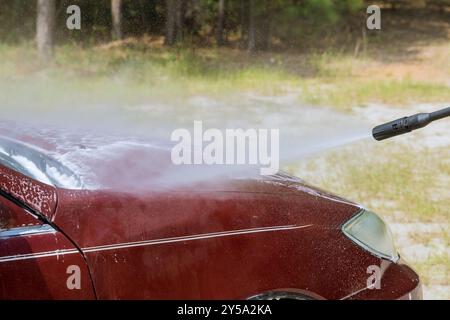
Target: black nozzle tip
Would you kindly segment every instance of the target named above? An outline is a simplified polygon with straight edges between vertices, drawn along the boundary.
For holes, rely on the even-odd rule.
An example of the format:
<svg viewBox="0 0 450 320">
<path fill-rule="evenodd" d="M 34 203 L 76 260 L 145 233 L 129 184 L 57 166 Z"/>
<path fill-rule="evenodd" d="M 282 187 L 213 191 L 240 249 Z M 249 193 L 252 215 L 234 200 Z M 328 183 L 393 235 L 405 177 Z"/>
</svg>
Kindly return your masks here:
<svg viewBox="0 0 450 320">
<path fill-rule="evenodd" d="M 372 134 L 375 139 L 379 141 L 399 135 L 410 132 L 417 129 L 421 128 L 429 124 L 432 120 L 429 113 L 420 113 L 412 116 L 406 117 L 401 118 L 381 125 L 377 126 L 372 130 Z"/>
<path fill-rule="evenodd" d="M 375 140 L 379 141 L 411 131 L 410 127 L 408 125 L 408 117 L 404 117 L 378 126 L 374 127 L 372 131 L 372 135 Z"/>
</svg>

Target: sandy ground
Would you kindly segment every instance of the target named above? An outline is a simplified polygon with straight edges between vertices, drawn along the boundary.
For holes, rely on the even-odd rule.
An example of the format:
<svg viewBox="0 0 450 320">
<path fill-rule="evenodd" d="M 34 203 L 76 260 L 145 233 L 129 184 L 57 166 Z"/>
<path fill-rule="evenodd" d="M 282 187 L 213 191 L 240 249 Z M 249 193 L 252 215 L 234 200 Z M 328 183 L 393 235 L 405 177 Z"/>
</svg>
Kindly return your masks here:
<svg viewBox="0 0 450 320">
<path fill-rule="evenodd" d="M 448 224 L 446 225 L 431 223 L 402 223 L 390 222 L 389 224 L 396 240 L 396 244 L 403 258 L 414 266 L 419 263 L 424 263 L 427 259 L 431 259 L 436 256 L 450 256 L 450 248 L 448 242 L 439 238 L 439 235 L 446 234 L 450 231 Z M 446 282 L 447 273 L 446 269 L 438 265 L 431 270 L 429 276 L 432 283 L 423 285 L 423 289 L 424 299 L 450 299 L 450 285 Z M 432 240 L 421 242 L 419 239 L 429 238 L 431 236 Z"/>
</svg>

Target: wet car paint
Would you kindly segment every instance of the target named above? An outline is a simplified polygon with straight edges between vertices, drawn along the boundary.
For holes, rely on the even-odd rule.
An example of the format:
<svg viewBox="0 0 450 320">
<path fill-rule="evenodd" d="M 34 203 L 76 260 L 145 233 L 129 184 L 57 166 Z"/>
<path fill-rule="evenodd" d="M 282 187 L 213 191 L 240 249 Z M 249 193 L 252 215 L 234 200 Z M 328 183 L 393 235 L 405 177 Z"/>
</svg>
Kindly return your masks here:
<svg viewBox="0 0 450 320">
<path fill-rule="evenodd" d="M 52 274 L 48 279 L 52 298 L 93 298 L 95 292 L 98 299 L 244 299 L 266 292 L 282 289 L 292 292 L 300 292 L 309 297 L 331 299 L 375 299 L 420 298 L 419 277 L 403 262 L 394 263 L 377 257 L 357 246 L 342 234 L 341 225 L 361 209 L 358 205 L 306 185 L 299 180 L 281 176 L 270 179 L 246 179 L 161 188 L 156 184 L 149 184 L 144 188 L 124 188 L 118 170 L 123 156 L 102 165 L 101 184 L 106 187 L 93 190 L 72 190 L 50 187 L 0 166 L 0 189 L 41 213 L 46 220 L 58 229 L 59 246 L 45 248 L 46 252 L 55 252 L 54 256 L 29 259 L 28 263 L 46 258 L 44 271 Z M 90 282 L 90 289 L 78 295 L 68 292 L 64 283 L 68 276 L 60 260 L 81 264 L 84 282 Z M 48 239 L 49 235 L 40 235 L 23 240 L 34 245 L 27 251 L 13 241 L 0 239 L 0 247 L 9 249 L 1 253 L 0 257 L 42 252 L 38 245 L 56 244 Z M 371 264 L 383 269 L 382 290 L 367 289 L 368 269 Z M 1 283 L 13 271 L 23 268 L 22 262 L 0 262 Z M 2 289 L 1 297 L 20 297 L 21 281 L 7 280 L 7 286 L 16 286 L 16 296 L 11 296 Z M 39 298 L 44 296 L 31 285 L 25 296 Z M 153 156 L 151 170 L 160 169 Z M 135 179 L 136 184 L 153 176 L 144 176 Z M 41 277 L 39 269 L 35 269 L 36 277 Z M 59 283 L 61 292 L 53 288 Z M 93 171 L 96 164 L 91 162 Z"/>
<path fill-rule="evenodd" d="M 7 207 L 8 229 L 0 228 L 0 299 L 94 299 L 95 296 L 87 265 L 81 252 L 59 231 L 38 219 L 25 209 L 2 197 L 0 200 L 1 214 L 4 214 Z M 74 288 L 66 283 L 70 280 L 70 266 L 77 266 L 79 273 L 79 287 Z"/>
</svg>

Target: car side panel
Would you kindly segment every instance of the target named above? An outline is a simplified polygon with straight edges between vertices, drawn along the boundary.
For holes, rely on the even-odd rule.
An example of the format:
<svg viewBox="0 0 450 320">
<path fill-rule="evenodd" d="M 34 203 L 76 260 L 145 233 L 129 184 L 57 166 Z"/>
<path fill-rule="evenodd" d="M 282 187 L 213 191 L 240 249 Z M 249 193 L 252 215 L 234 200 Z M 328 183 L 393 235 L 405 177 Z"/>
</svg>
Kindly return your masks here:
<svg viewBox="0 0 450 320">
<path fill-rule="evenodd" d="M 87 191 L 82 194 L 67 190 L 58 194 L 61 201 L 55 216 L 55 223 L 76 242 L 86 256 L 98 297 L 102 299 L 204 299 L 236 299 L 250 297 L 262 292 L 283 288 L 292 288 L 310 291 L 329 299 L 338 299 L 365 288 L 368 265 L 381 265 L 382 260 L 363 251 L 344 236 L 339 226 L 358 210 L 355 206 L 313 196 L 296 197 L 263 193 L 165 193 L 140 196 L 129 194 Z"/>
<path fill-rule="evenodd" d="M 42 228 L 33 227 L 37 229 L 34 234 L 20 235 L 11 235 L 13 229 L 9 230 L 7 237 L 4 232 L 0 231 L 0 300 L 5 299 L 94 299 L 95 296 L 86 263 L 78 250 L 59 232 L 50 228 Z M 76 285 L 75 273 L 79 273 L 79 289 Z"/>
<path fill-rule="evenodd" d="M 89 299 L 95 297 L 93 287 L 84 257 L 74 245 L 59 231 L 49 224 L 45 220 L 39 213 L 30 211 L 20 200 L 8 195 L 1 194 L 0 199 L 0 299 Z M 78 281 L 76 286 L 73 285 L 74 281 Z"/>
</svg>

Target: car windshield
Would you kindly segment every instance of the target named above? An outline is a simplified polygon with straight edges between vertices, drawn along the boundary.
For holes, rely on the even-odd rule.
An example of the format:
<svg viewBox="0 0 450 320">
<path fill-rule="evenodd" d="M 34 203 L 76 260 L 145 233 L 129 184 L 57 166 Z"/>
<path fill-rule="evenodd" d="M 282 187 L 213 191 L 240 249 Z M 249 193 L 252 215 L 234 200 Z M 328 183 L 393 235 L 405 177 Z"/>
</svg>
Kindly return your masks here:
<svg viewBox="0 0 450 320">
<path fill-rule="evenodd" d="M 68 168 L 39 150 L 13 140 L 2 138 L 0 136 L 0 164 L 31 178 L 46 184 L 62 188 L 75 189 L 82 189 L 82 184 L 78 176 Z"/>
</svg>

